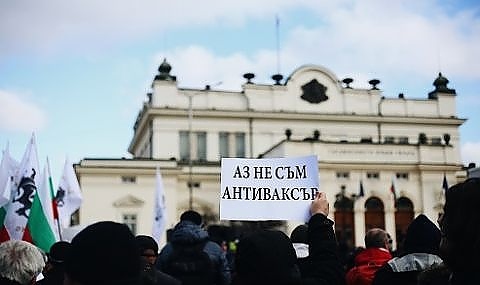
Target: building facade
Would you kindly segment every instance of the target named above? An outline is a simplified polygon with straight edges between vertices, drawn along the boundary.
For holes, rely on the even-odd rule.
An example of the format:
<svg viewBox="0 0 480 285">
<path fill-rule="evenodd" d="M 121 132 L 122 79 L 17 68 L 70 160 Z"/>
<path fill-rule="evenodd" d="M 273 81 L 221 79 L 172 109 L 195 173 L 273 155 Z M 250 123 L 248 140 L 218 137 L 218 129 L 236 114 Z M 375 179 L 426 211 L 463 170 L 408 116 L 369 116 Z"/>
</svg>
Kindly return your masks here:
<svg viewBox="0 0 480 285">
<path fill-rule="evenodd" d="M 369 81 L 371 88 L 365 89 L 351 88 L 351 78 L 340 80 L 329 70 L 320 66 L 308 65 L 297 68 L 286 80 L 275 74 L 273 84 L 257 84 L 253 73 L 244 74 L 246 81 L 239 92 L 214 90 L 207 86 L 203 89 L 190 89 L 180 88 L 169 64 L 164 60 L 152 84 L 152 90 L 138 115 L 129 149 L 132 159 L 83 159 L 75 166 L 84 196 L 84 202 L 80 211 L 80 224 L 109 219 L 127 223 L 138 233 L 150 234 L 153 216 L 156 166 L 160 168 L 166 193 L 168 226 L 174 226 L 183 210 L 192 208 L 202 213 L 209 223 L 229 223 L 218 220 L 220 185 L 220 162 L 222 157 L 244 157 L 249 158 L 301 156 L 313 154 L 317 156 L 321 191 L 325 191 L 331 203 L 331 218 L 335 220 L 338 239 L 349 246 L 362 245 L 365 231 L 373 227 L 385 228 L 400 245 L 408 224 L 417 214 L 424 213 L 435 222 L 443 204 L 443 178 L 453 185 L 466 177 L 461 163 L 459 128 L 466 120 L 456 117 L 456 91 L 448 87 L 448 80 L 440 73 L 433 83 L 435 89 L 422 99 L 407 99 L 401 94 L 395 98 L 386 98 L 378 87 L 381 81 L 374 79 Z M 295 224 L 287 222 L 285 230 L 289 232 Z"/>
</svg>

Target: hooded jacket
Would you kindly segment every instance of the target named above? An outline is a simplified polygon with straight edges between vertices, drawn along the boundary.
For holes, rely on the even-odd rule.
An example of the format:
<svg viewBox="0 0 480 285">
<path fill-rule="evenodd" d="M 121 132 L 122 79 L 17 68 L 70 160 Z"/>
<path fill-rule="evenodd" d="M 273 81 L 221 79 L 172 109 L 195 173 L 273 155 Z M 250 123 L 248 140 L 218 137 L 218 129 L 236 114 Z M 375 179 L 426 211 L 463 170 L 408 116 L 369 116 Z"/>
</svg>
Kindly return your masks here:
<svg viewBox="0 0 480 285">
<path fill-rule="evenodd" d="M 204 243 L 203 250 L 206 254 L 207 253 L 215 268 L 216 280 L 219 280 L 220 285 L 228 285 L 231 281 L 231 274 L 227 259 L 225 254 L 219 245 L 209 240 L 208 232 L 203 229 L 198 225 L 190 221 L 185 220 L 178 223 L 173 230 L 171 241 L 164 246 L 161 251 L 157 260 L 157 268 L 163 272 L 167 262 L 174 249 L 174 244 L 179 245 L 191 245 Z"/>
<path fill-rule="evenodd" d="M 421 214 L 411 222 L 408 228 L 404 244 L 405 252 L 403 256 L 394 258 L 378 270 L 373 281 L 372 285 L 393 285 L 400 284 L 404 285 L 413 284 L 417 284 L 418 276 L 420 273 L 433 267 L 439 265 L 444 261 L 437 255 L 438 253 L 441 235 L 440 231 L 436 225 L 428 219 L 425 215 Z"/>
<path fill-rule="evenodd" d="M 372 248 L 367 248 L 360 252 L 355 258 L 355 266 L 349 270 L 346 276 L 346 285 L 368 285 L 372 284 L 375 272 L 387 263 L 392 257 L 389 251 L 385 248 L 381 248 L 371 247 Z"/>
</svg>

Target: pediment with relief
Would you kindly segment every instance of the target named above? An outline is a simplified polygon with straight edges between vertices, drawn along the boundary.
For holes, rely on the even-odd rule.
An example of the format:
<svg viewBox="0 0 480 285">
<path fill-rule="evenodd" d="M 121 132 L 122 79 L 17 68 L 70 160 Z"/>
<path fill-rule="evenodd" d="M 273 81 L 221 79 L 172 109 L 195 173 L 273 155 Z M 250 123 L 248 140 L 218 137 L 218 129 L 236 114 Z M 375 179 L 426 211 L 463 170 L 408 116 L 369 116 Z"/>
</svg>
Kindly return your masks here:
<svg viewBox="0 0 480 285">
<path fill-rule="evenodd" d="M 128 208 L 137 207 L 141 207 L 145 202 L 142 200 L 131 195 L 127 195 L 123 197 L 122 197 L 113 202 L 113 206 L 116 207 L 123 207 Z"/>
</svg>

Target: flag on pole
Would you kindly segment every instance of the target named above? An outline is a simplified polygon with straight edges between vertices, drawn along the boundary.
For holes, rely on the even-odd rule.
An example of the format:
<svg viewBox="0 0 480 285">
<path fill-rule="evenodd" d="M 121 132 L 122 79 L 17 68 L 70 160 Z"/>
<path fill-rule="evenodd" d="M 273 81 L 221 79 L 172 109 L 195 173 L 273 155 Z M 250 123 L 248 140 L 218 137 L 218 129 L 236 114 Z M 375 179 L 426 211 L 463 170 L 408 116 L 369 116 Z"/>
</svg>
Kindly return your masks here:
<svg viewBox="0 0 480 285">
<path fill-rule="evenodd" d="M 362 180 L 360 180 L 359 193 L 358 197 L 364 197 L 365 194 L 364 191 Z"/>
<path fill-rule="evenodd" d="M 166 211 L 165 198 L 163 181 L 160 173 L 159 166 L 156 169 L 156 182 L 155 193 L 154 218 L 152 232 L 152 236 L 158 243 L 162 236 L 165 229 L 167 217 L 166 215 Z"/>
<path fill-rule="evenodd" d="M 448 190 L 449 186 L 448 185 L 447 179 L 445 173 L 444 175 L 442 185 L 442 187 L 444 191 L 444 193 Z"/>
<path fill-rule="evenodd" d="M 56 199 L 56 193 L 53 182 L 50 165 L 49 163 L 48 156 L 47 158 L 48 175 L 48 184 L 50 196 L 50 200 L 52 205 L 54 228 L 55 235 L 57 240 L 62 240 L 61 229 L 60 221 L 59 218 L 58 207 Z"/>
<path fill-rule="evenodd" d="M 13 179 L 16 171 L 17 171 L 19 164 L 17 161 L 10 156 L 8 144 L 3 153 L 2 159 L 0 163 L 0 229 L 3 228 L 4 221 L 6 214 L 6 205 L 9 203 L 11 195 L 13 183 Z"/>
<path fill-rule="evenodd" d="M 29 233 L 31 239 L 34 244 L 45 252 L 49 252 L 50 248 L 58 239 L 55 228 L 53 216 L 52 202 L 50 192 L 49 182 L 50 176 L 48 163 L 47 159 L 47 165 L 45 165 L 44 169 L 40 176 L 40 184 L 37 190 L 37 194 L 34 198 L 26 230 L 24 236 L 28 236 Z"/>
<path fill-rule="evenodd" d="M 4 223 L 4 229 L 1 233 L 0 238 L 1 241 L 10 239 L 17 240 L 22 240 L 31 210 L 34 198 L 37 192 L 37 188 L 39 184 L 39 167 L 37 151 L 35 139 L 35 135 L 33 134 L 28 144 L 18 170 L 14 176 L 12 196 L 7 206 L 7 210 Z"/>
<path fill-rule="evenodd" d="M 79 183 L 72 165 L 67 157 L 66 157 L 63 173 L 58 185 L 57 192 L 55 198 L 57 205 L 59 217 L 60 222 L 63 228 L 70 227 L 70 222 L 71 216 L 74 212 L 80 208 L 83 199 Z"/>
<path fill-rule="evenodd" d="M 390 189 L 390 190 L 393 195 L 394 201 L 396 204 L 397 198 L 397 196 L 395 186 L 394 181 L 392 178 L 392 183 Z"/>
<path fill-rule="evenodd" d="M 0 163 L 0 207 L 4 206 L 10 201 L 11 193 L 11 189 L 14 175 L 18 168 L 19 164 L 15 159 L 10 156 L 8 144 L 6 148 L 3 152 L 2 159 Z M 1 223 L 4 219 L 0 219 Z"/>
</svg>

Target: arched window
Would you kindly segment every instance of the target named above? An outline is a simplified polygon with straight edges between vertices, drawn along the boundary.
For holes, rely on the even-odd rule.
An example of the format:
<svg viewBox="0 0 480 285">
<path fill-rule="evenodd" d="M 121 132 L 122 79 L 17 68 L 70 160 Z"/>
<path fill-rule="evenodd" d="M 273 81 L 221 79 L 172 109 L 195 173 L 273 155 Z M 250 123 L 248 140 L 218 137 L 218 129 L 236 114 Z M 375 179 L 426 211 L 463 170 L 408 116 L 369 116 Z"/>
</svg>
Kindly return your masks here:
<svg viewBox="0 0 480 285">
<path fill-rule="evenodd" d="M 335 211 L 334 215 L 335 223 L 335 230 L 336 236 L 340 246 L 348 248 L 353 248 L 355 244 L 354 241 L 354 221 L 353 200 L 349 198 L 342 194 L 338 194 L 336 197 L 336 200 L 334 204 Z"/>
<path fill-rule="evenodd" d="M 403 249 L 403 244 L 409 224 L 413 221 L 414 217 L 414 208 L 413 204 L 411 200 L 405 197 L 401 197 L 397 200 L 396 205 L 395 219 L 396 231 L 397 250 L 400 254 Z"/>
<path fill-rule="evenodd" d="M 380 199 L 376 197 L 370 197 L 365 203 L 365 230 L 367 231 L 373 228 L 380 228 L 385 229 L 385 225 L 384 204 Z"/>
</svg>

